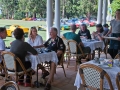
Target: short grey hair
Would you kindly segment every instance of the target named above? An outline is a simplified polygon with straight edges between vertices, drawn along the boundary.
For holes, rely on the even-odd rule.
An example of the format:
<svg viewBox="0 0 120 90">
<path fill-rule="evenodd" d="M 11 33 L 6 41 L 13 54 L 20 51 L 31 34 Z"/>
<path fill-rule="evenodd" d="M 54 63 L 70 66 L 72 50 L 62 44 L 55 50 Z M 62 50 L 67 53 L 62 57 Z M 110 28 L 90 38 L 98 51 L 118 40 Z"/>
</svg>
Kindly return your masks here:
<svg viewBox="0 0 120 90">
<path fill-rule="evenodd" d="M 58 31 L 56 27 L 51 27 L 51 29 L 55 31 L 57 34 L 58 32 Z"/>
</svg>

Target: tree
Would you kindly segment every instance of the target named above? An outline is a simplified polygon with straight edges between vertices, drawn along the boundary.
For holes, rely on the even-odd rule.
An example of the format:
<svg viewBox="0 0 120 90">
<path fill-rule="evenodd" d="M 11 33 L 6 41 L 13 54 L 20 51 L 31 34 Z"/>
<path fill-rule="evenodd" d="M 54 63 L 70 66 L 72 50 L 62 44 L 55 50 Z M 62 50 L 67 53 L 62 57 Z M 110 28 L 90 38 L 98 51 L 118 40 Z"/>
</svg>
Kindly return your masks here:
<svg viewBox="0 0 120 90">
<path fill-rule="evenodd" d="M 119 9 L 120 9 L 120 0 L 113 0 L 111 4 L 112 10 L 112 15 L 114 15 L 116 10 Z"/>
</svg>

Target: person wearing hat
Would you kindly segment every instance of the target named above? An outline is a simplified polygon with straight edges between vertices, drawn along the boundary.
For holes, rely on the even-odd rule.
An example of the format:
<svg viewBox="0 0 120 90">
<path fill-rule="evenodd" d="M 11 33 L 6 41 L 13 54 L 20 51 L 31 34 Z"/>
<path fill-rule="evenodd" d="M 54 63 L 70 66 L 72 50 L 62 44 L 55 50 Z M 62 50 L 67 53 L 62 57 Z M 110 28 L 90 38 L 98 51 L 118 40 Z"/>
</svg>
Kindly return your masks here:
<svg viewBox="0 0 120 90">
<path fill-rule="evenodd" d="M 82 24 L 81 26 L 80 24 L 80 29 L 78 33 L 78 34 L 80 37 L 81 38 L 91 39 L 90 31 L 88 30 L 86 24 Z"/>
<path fill-rule="evenodd" d="M 92 39 L 98 40 L 101 41 L 103 40 L 102 35 L 103 37 L 103 30 L 104 32 L 102 25 L 101 24 L 97 24 L 96 27 L 96 32 L 93 32 L 92 35 Z"/>
<path fill-rule="evenodd" d="M 103 35 L 106 35 L 108 33 L 109 29 L 109 25 L 108 24 L 104 24 L 103 27 L 104 31 Z"/>
</svg>

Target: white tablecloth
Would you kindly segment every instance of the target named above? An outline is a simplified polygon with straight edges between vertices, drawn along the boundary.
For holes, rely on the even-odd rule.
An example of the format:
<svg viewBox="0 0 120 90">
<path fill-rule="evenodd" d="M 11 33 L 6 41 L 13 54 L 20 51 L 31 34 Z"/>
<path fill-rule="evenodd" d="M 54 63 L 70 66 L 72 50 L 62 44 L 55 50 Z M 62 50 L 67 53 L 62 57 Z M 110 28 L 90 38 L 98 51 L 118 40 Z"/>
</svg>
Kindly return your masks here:
<svg viewBox="0 0 120 90">
<path fill-rule="evenodd" d="M 120 67 L 118 67 L 114 65 L 112 66 L 114 67 L 108 68 L 103 68 L 108 74 L 110 76 L 114 90 L 119 90 L 117 89 L 116 80 L 116 76 L 119 71 L 120 73 Z M 78 70 L 75 81 L 74 86 L 78 87 L 77 88 L 77 90 L 80 88 L 80 85 L 82 82 L 79 72 L 79 70 Z M 109 89 L 110 89 L 107 81 L 106 80 L 105 78 L 104 81 L 104 88 Z M 93 62 L 93 60 L 88 62 L 86 62 L 92 64 L 93 64 L 98 66 L 99 64 Z M 85 63 L 85 64 L 86 64 L 86 63 Z"/>
<path fill-rule="evenodd" d="M 91 51 L 91 53 L 93 53 L 93 49 L 94 50 L 97 48 L 101 48 L 103 50 L 105 46 L 103 41 L 82 41 L 85 47 L 88 46 L 90 47 Z"/>
<path fill-rule="evenodd" d="M 52 52 L 43 53 L 36 55 L 30 55 L 26 56 L 26 60 L 29 60 L 31 62 L 32 66 L 31 68 L 35 70 L 37 68 L 37 64 L 47 61 L 49 62 L 50 61 L 54 62 L 57 66 L 58 60 L 56 52 L 52 51 Z"/>
</svg>

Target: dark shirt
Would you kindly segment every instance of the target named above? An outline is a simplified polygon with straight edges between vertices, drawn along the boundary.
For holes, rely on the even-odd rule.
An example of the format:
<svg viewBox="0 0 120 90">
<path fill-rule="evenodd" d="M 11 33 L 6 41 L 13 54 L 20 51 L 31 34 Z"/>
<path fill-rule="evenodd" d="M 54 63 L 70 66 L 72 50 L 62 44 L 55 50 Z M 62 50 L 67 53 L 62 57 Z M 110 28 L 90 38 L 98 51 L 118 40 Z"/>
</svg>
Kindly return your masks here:
<svg viewBox="0 0 120 90">
<path fill-rule="evenodd" d="M 14 53 L 17 57 L 19 57 L 23 64 L 24 66 L 25 64 L 25 58 L 27 54 L 27 52 L 29 52 L 33 54 L 34 55 L 38 54 L 37 53 L 37 51 L 30 45 L 26 42 L 24 42 L 21 40 L 16 40 L 12 42 L 11 45 L 10 52 Z M 21 71 L 21 67 L 18 65 L 17 64 L 18 69 L 17 67 L 18 71 Z"/>
<path fill-rule="evenodd" d="M 57 52 L 57 50 L 62 50 L 64 53 L 65 49 L 65 46 L 62 39 L 61 38 L 57 36 L 54 40 L 54 42 L 50 37 L 44 44 L 44 46 L 48 48 L 50 50 Z"/>
<path fill-rule="evenodd" d="M 81 36 L 87 36 L 87 39 L 91 39 L 90 31 L 88 30 L 84 30 L 86 31 L 79 30 L 78 35 Z"/>
</svg>

